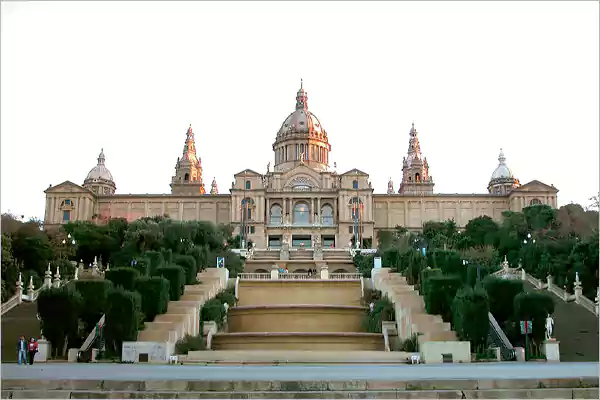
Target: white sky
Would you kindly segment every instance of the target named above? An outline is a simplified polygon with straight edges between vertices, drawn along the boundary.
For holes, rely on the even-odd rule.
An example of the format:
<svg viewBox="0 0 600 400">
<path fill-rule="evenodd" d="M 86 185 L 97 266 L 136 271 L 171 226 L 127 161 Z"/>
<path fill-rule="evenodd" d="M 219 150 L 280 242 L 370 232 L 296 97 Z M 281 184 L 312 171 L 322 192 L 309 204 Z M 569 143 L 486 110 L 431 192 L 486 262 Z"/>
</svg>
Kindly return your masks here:
<svg viewBox="0 0 600 400">
<path fill-rule="evenodd" d="M 102 146 L 119 193 L 167 193 L 177 157 L 181 156 L 188 124 L 193 124 L 207 188 L 215 175 L 221 192 L 228 192 L 234 174 L 248 167 L 264 174 L 268 161 L 273 165 L 272 143 L 283 120 L 294 110 L 296 92 L 303 77 L 309 98 L 309 109 L 318 116 L 328 133 L 333 149 L 330 159 L 340 173 L 355 167 L 369 173 L 377 193 L 385 193 L 389 175 L 397 188 L 411 124 L 414 119 L 424 155 L 428 158 L 437 193 L 484 193 L 502 146 L 509 166 L 522 183 L 536 179 L 559 188 L 559 206 L 572 201 L 588 205 L 588 198 L 598 193 L 598 74 L 598 2 L 536 2 L 520 2 L 330 2 L 218 2 L 129 2 L 2 3 L 1 50 L 1 210 L 43 218 L 45 188 L 69 180 L 82 185 Z"/>
</svg>

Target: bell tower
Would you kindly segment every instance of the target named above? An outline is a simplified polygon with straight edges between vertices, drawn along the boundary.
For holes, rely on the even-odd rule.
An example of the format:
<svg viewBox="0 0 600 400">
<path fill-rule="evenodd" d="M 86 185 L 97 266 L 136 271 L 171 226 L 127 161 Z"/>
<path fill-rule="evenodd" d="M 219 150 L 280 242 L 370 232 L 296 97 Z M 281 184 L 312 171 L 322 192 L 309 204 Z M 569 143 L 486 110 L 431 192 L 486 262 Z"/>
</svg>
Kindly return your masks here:
<svg viewBox="0 0 600 400">
<path fill-rule="evenodd" d="M 171 186 L 173 195 L 194 195 L 205 194 L 205 189 L 203 181 L 203 175 L 201 161 L 197 156 L 196 151 L 194 134 L 191 125 L 190 125 L 187 131 L 182 157 L 178 158 L 175 167 L 175 174 L 172 178 Z"/>
<path fill-rule="evenodd" d="M 413 122 L 412 127 L 409 133 L 409 144 L 407 156 L 403 158 L 403 165 L 402 169 L 403 173 L 402 181 L 399 188 L 398 194 L 419 195 L 432 194 L 434 185 L 432 177 L 429 174 L 429 167 L 427 159 L 422 155 L 419 142 L 418 135 Z"/>
</svg>

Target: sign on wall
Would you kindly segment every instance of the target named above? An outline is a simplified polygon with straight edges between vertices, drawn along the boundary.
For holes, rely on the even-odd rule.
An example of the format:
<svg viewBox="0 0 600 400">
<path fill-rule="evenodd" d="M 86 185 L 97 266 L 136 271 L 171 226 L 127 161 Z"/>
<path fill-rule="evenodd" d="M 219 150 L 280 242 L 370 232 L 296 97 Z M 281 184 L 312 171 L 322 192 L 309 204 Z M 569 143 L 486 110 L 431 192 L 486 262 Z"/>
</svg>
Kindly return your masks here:
<svg viewBox="0 0 600 400">
<path fill-rule="evenodd" d="M 382 266 L 381 257 L 375 257 L 374 260 L 374 267 L 375 269 L 382 268 Z"/>
<path fill-rule="evenodd" d="M 219 268 L 224 268 L 225 266 L 225 258 L 223 257 L 217 257 L 216 260 L 216 267 Z"/>
</svg>

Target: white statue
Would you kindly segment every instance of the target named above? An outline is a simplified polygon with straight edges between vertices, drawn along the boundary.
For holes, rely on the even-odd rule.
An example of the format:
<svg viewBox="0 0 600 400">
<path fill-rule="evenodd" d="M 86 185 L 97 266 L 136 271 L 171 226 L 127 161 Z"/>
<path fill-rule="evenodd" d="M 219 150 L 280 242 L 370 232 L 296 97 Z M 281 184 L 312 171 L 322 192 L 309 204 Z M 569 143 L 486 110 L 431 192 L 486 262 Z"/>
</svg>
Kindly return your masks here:
<svg viewBox="0 0 600 400">
<path fill-rule="evenodd" d="M 371 313 L 375 312 L 374 311 L 374 304 L 375 306 L 374 302 L 371 302 L 369 305 L 370 314 Z"/>
<path fill-rule="evenodd" d="M 546 340 L 548 340 L 552 339 L 554 321 L 550 314 L 549 313 L 546 319 L 545 329 L 546 331 Z"/>
<path fill-rule="evenodd" d="M 304 151 L 300 153 L 300 163 L 303 164 L 304 164 L 305 158 L 305 153 Z"/>
</svg>

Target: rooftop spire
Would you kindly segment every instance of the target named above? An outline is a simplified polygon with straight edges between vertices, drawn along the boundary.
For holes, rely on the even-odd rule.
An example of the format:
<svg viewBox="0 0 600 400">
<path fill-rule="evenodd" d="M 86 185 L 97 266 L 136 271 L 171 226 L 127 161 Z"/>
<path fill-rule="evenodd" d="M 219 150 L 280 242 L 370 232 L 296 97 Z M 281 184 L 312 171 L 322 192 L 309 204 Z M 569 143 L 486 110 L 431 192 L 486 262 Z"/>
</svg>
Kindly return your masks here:
<svg viewBox="0 0 600 400">
<path fill-rule="evenodd" d="M 297 93 L 296 100 L 296 109 L 301 109 L 306 111 L 308 109 L 307 104 L 307 95 L 303 88 L 303 81 L 301 78 L 301 86 Z"/>
<path fill-rule="evenodd" d="M 498 158 L 499 164 L 503 165 L 504 164 L 505 164 L 506 159 L 502 148 L 501 147 L 500 152 Z"/>
<path fill-rule="evenodd" d="M 97 162 L 98 160 L 98 165 L 104 165 L 105 163 L 105 156 L 103 150 L 103 148 L 101 148 L 101 151 L 98 157 Z"/>
</svg>

